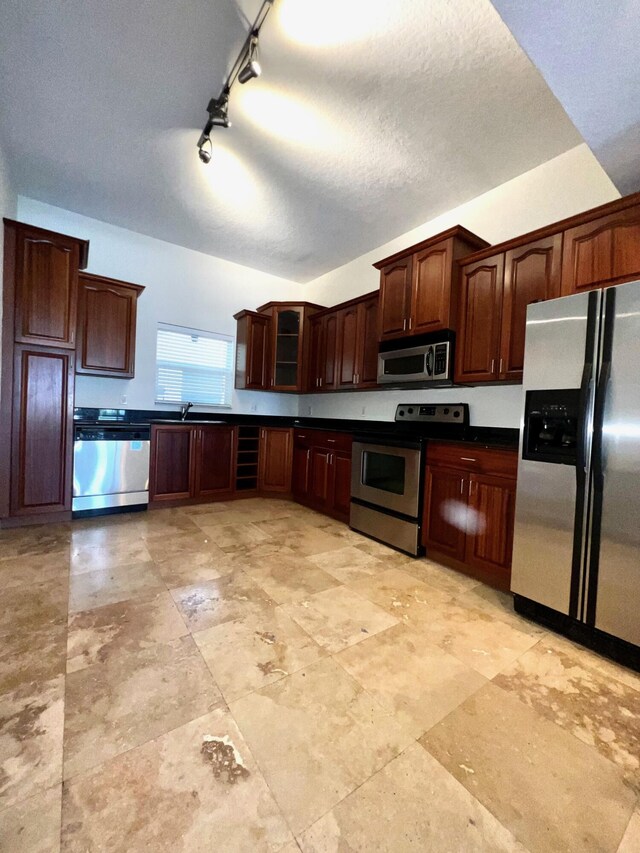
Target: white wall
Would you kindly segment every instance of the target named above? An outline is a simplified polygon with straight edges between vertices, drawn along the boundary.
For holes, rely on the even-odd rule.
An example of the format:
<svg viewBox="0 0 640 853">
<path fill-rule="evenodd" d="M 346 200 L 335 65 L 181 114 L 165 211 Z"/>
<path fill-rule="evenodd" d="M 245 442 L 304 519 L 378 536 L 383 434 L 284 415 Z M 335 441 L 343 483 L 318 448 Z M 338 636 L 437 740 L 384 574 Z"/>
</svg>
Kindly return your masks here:
<svg viewBox="0 0 640 853">
<path fill-rule="evenodd" d="M 4 217 L 15 219 L 17 215 L 17 196 L 13 189 L 8 162 L 4 150 L 0 144 L 0 221 Z M 4 238 L 0 237 L 0 277 L 3 267 Z M 1 346 L 2 324 L 3 301 L 0 297 L 0 360 L 2 351 Z"/>
<path fill-rule="evenodd" d="M 76 406 L 153 409 L 170 409 L 169 404 L 155 404 L 155 360 L 157 323 L 161 321 L 235 336 L 236 326 L 233 314 L 244 308 L 254 309 L 266 301 L 300 298 L 300 286 L 287 280 L 220 259 L 20 196 L 18 200 L 18 218 L 31 224 L 90 240 L 88 271 L 144 285 L 146 289 L 139 299 L 136 354 L 136 377 L 131 380 L 78 376 L 76 383 Z M 239 391 L 233 394 L 232 410 L 236 412 L 256 412 L 269 414 L 297 414 L 298 400 L 292 395 Z M 210 407 L 195 407 L 194 411 L 216 411 Z"/>
<path fill-rule="evenodd" d="M 391 254 L 458 224 L 462 225 L 491 243 L 498 243 L 617 198 L 619 194 L 586 145 L 580 145 L 544 164 L 404 234 L 309 283 L 308 300 L 329 306 L 376 289 L 379 285 L 379 273 L 371 264 Z M 346 392 L 306 396 L 300 400 L 300 415 L 392 420 L 398 402 L 469 402 L 472 425 L 519 427 L 522 386 L 508 386 L 438 389 L 427 391 Z"/>
</svg>

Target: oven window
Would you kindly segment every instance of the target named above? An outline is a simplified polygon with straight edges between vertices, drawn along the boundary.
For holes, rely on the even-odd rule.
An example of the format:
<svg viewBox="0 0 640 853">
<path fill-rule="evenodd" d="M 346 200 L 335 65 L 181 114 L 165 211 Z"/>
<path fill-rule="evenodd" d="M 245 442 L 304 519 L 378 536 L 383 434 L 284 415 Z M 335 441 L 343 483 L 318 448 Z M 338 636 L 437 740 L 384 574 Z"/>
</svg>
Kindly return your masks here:
<svg viewBox="0 0 640 853">
<path fill-rule="evenodd" d="M 392 376 L 404 376 L 424 373 L 425 357 L 424 353 L 401 356 L 394 356 L 384 360 L 384 374 Z"/>
<path fill-rule="evenodd" d="M 363 451 L 362 484 L 368 486 L 398 495 L 404 494 L 405 486 L 405 458 L 394 455 L 368 451 Z"/>
</svg>

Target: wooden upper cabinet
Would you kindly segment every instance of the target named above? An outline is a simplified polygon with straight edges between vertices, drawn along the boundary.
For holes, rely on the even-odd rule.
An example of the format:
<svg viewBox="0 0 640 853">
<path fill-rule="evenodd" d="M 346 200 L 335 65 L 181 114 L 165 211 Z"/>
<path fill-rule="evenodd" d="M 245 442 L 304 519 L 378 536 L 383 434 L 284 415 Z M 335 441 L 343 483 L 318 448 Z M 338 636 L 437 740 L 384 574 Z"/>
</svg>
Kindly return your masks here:
<svg viewBox="0 0 640 853">
<path fill-rule="evenodd" d="M 565 231 L 562 258 L 562 294 L 566 295 L 625 281 L 640 278 L 640 204 L 616 212 L 604 215 Z"/>
<path fill-rule="evenodd" d="M 5 220 L 6 227 L 16 227 L 15 256 L 15 309 L 14 322 L 16 342 L 74 349 L 76 345 L 76 329 L 78 286 L 78 270 L 86 261 L 88 245 L 85 241 Z"/>
<path fill-rule="evenodd" d="M 260 491 L 279 492 L 289 492 L 291 488 L 292 460 L 292 430 L 287 428 L 261 428 L 258 471 L 258 487 Z"/>
<path fill-rule="evenodd" d="M 239 389 L 249 389 L 264 390 L 269 387 L 269 375 L 271 328 L 271 318 L 267 315 L 245 310 L 233 315 L 237 322 L 235 387 Z"/>
<path fill-rule="evenodd" d="M 412 286 L 412 257 L 410 256 L 391 263 L 381 269 L 380 280 L 379 329 L 379 340 L 386 340 L 403 336 L 407 331 L 408 318 L 410 313 Z"/>
<path fill-rule="evenodd" d="M 76 373 L 124 378 L 133 378 L 135 371 L 135 356 L 137 300 L 144 287 L 82 272 L 79 278 L 78 325 Z"/>
<path fill-rule="evenodd" d="M 451 241 L 444 242 L 427 248 L 415 254 L 413 258 L 411 308 L 408 324 L 412 334 L 434 331 L 451 328 L 451 283 L 452 276 Z"/>
<path fill-rule="evenodd" d="M 338 323 L 337 335 L 338 334 L 336 353 L 337 353 L 337 372 L 335 385 L 338 389 L 351 388 L 355 387 L 357 383 L 358 361 L 358 346 L 361 333 L 360 325 L 361 315 L 359 304 L 352 304 L 342 309 L 337 313 Z"/>
<path fill-rule="evenodd" d="M 459 271 L 457 263 L 460 259 L 488 246 L 487 242 L 460 226 L 456 226 L 373 265 L 380 270 L 380 292 L 379 337 L 380 341 L 448 329 L 456 330 L 459 295 Z"/>
<path fill-rule="evenodd" d="M 379 295 L 377 292 L 362 300 L 358 306 L 359 314 L 357 366 L 357 387 L 373 387 L 377 385 L 378 358 L 378 317 Z"/>
<path fill-rule="evenodd" d="M 322 315 L 317 315 L 310 318 L 309 323 L 309 349 L 308 372 L 307 389 L 310 391 L 315 391 L 319 389 L 323 370 L 323 342 L 324 328 L 322 320 Z"/>
<path fill-rule="evenodd" d="M 526 314 L 528 305 L 560 296 L 562 234 L 556 234 L 505 252 L 504 265 L 504 282 L 502 306 L 499 378 L 507 380 L 521 380 L 523 371 L 526 321 Z"/>
<path fill-rule="evenodd" d="M 71 510 L 72 482 L 73 408 L 73 381 L 74 353 L 66 349 L 47 349 L 19 344 L 14 350 L 12 465 L 11 490 L 11 515 L 18 516 Z"/>
<path fill-rule="evenodd" d="M 503 285 L 504 255 L 501 253 L 462 267 L 461 310 L 456 349 L 455 380 L 460 383 L 497 380 L 499 373 L 502 291 Z"/>
</svg>

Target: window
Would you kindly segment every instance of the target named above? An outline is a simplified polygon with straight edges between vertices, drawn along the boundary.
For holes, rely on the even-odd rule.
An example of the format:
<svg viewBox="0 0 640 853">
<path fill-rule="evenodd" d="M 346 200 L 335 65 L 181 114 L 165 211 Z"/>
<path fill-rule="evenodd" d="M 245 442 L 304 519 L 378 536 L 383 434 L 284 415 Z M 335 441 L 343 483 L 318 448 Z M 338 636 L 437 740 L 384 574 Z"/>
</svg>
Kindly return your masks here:
<svg viewBox="0 0 640 853">
<path fill-rule="evenodd" d="M 160 323 L 157 332 L 156 379 L 156 401 L 172 403 L 192 402 L 200 405 L 230 407 L 234 377 L 233 372 L 233 338 L 225 335 Z"/>
</svg>

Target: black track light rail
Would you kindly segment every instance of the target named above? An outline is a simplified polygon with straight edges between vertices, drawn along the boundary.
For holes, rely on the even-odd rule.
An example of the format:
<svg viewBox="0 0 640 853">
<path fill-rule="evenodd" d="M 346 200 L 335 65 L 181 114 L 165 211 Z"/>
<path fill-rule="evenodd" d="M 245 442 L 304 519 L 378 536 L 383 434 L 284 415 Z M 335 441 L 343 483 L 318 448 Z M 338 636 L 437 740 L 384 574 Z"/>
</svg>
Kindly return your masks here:
<svg viewBox="0 0 640 853">
<path fill-rule="evenodd" d="M 228 102 L 231 89 L 247 60 L 251 59 L 256 46 L 260 31 L 275 0 L 263 0 L 262 4 L 251 28 L 233 65 L 217 99 L 212 98 L 209 103 L 207 109 L 209 116 L 197 144 L 202 160 L 207 163 L 211 155 L 203 157 L 203 146 L 210 141 L 210 134 L 214 126 L 228 127 L 230 123 L 227 116 Z"/>
</svg>

